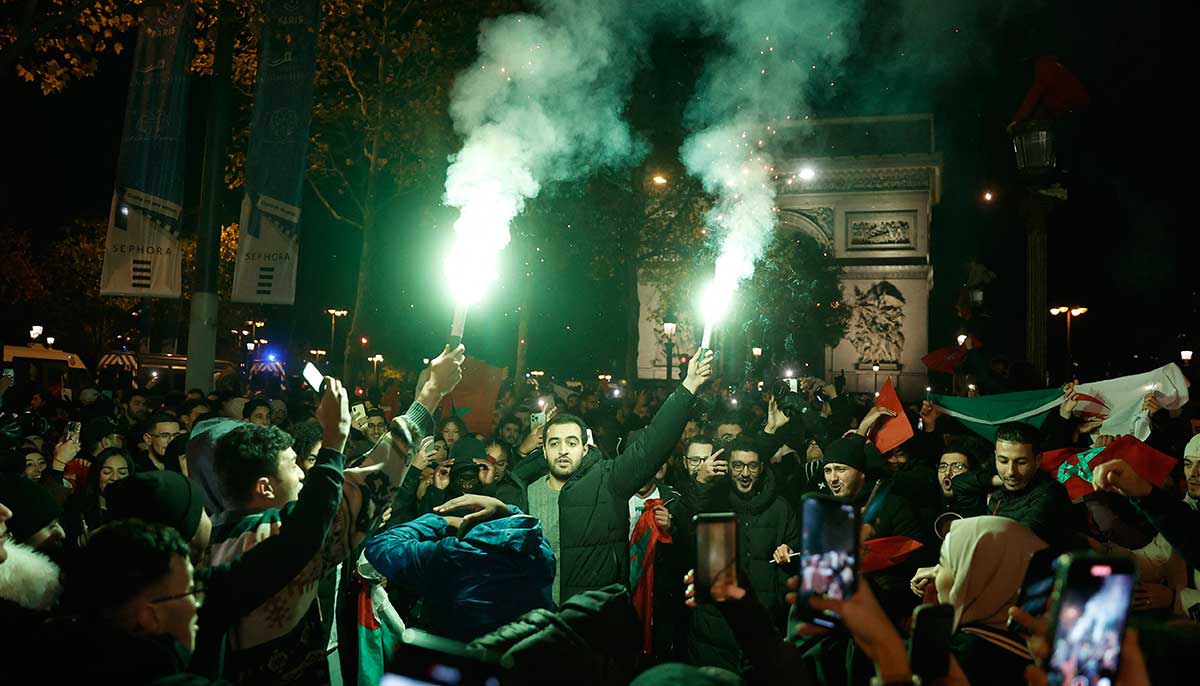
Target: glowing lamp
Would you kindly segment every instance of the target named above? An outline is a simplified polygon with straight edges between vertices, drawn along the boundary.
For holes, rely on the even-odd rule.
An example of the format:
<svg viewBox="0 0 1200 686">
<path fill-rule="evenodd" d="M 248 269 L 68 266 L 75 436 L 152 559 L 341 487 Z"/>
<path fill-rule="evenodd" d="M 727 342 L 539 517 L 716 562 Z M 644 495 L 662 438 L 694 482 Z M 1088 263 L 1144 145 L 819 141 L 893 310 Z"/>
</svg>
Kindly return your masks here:
<svg viewBox="0 0 1200 686">
<path fill-rule="evenodd" d="M 805 181 L 809 181 L 815 179 L 816 173 L 814 169 L 810 167 L 805 167 L 800 170 L 799 174 L 799 178 Z"/>
<path fill-rule="evenodd" d="M 1184 362 L 1191 362 L 1193 355 L 1193 350 L 1181 350 L 1180 353 L 1181 360 Z"/>
<path fill-rule="evenodd" d="M 763 352 L 761 347 L 756 346 L 751 348 L 752 355 L 756 358 L 760 358 Z"/>
<path fill-rule="evenodd" d="M 967 337 L 965 334 L 961 334 L 957 336 L 957 343 L 961 346 L 965 344 Z"/>
</svg>

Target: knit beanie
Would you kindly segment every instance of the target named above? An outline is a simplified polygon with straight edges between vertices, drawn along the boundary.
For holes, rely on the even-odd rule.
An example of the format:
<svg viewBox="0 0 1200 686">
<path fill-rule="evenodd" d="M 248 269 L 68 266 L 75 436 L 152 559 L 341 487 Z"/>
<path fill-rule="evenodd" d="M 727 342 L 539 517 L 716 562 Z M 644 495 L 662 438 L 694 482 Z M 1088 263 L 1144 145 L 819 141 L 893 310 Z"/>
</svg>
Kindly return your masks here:
<svg viewBox="0 0 1200 686">
<path fill-rule="evenodd" d="M 878 464 L 881 458 L 877 448 L 860 435 L 852 434 L 834 441 L 824 449 L 824 455 L 823 464 L 842 464 L 858 470 L 864 473 Z"/>
<path fill-rule="evenodd" d="M 13 512 L 12 516 L 7 523 L 7 527 L 16 542 L 24 542 L 39 531 L 61 517 L 63 511 L 61 506 L 47 490 L 40 485 L 22 476 L 8 474 L 0 475 L 0 502 Z"/>
<path fill-rule="evenodd" d="M 172 527 L 178 531 L 186 541 L 191 541 L 198 529 L 203 509 L 203 496 L 199 486 L 183 475 L 173 471 L 163 470 L 139 473 L 111 483 L 105 491 L 105 497 L 110 517 L 114 520 L 135 518 Z"/>
</svg>

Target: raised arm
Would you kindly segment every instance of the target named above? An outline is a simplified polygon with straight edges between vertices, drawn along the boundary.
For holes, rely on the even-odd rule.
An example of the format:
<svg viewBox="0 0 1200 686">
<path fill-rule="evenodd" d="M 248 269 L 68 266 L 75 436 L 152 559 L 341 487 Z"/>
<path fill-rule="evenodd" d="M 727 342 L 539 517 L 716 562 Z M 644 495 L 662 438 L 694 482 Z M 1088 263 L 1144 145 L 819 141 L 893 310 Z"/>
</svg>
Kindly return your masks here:
<svg viewBox="0 0 1200 686">
<path fill-rule="evenodd" d="M 461 345 L 452 351 L 448 346 L 431 364 L 429 377 L 418 394 L 417 400 L 405 415 L 394 418 L 388 431 L 372 450 L 362 467 L 346 470 L 343 503 L 329 535 L 323 557 L 327 569 L 348 558 L 375 526 L 384 510 L 391 505 L 404 478 L 410 453 L 417 450 L 424 430 L 432 431 L 431 413 L 462 378 L 461 367 L 465 354 Z"/>
<path fill-rule="evenodd" d="M 615 461 L 612 484 L 619 498 L 628 499 L 650 480 L 667 459 L 677 442 L 690 415 L 697 389 L 712 375 L 712 351 L 698 351 L 689 364 L 688 375 L 681 385 L 663 404 L 650 423 Z"/>
</svg>

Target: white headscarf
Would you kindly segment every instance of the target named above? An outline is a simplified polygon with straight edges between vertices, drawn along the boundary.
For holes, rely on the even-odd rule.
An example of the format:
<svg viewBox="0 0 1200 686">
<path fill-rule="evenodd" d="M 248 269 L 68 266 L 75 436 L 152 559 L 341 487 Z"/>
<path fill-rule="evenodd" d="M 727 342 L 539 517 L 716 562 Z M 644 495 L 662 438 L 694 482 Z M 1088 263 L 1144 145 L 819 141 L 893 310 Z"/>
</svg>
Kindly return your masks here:
<svg viewBox="0 0 1200 686">
<path fill-rule="evenodd" d="M 1009 607 L 1015 603 L 1031 557 L 1034 553 L 1047 547 L 1045 542 L 1015 520 L 996 516 L 977 516 L 953 522 L 942 545 L 940 563 L 953 572 L 954 580 L 946 601 L 955 607 L 955 629 L 968 624 L 981 624 L 1001 629 L 1005 627 Z"/>
</svg>

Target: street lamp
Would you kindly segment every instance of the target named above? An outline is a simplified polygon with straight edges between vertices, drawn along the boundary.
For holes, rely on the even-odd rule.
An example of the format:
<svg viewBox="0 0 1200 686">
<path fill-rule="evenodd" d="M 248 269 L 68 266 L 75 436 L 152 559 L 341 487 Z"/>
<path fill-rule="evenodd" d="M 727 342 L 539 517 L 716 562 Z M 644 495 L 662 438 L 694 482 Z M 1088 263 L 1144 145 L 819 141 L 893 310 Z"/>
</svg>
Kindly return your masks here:
<svg viewBox="0 0 1200 686">
<path fill-rule="evenodd" d="M 317 358 L 318 362 L 320 361 L 320 358 L 326 355 L 327 351 L 320 349 L 311 349 L 307 352 Z"/>
<path fill-rule="evenodd" d="M 1067 349 L 1069 369 L 1069 374 L 1073 372 L 1073 367 L 1069 365 L 1073 362 L 1071 335 L 1071 324 L 1073 319 L 1087 312 L 1089 308 L 1081 306 L 1060 306 L 1049 309 L 1052 316 L 1065 315 L 1066 321 Z"/>
<path fill-rule="evenodd" d="M 379 363 L 383 361 L 383 357 L 382 354 L 377 354 L 367 359 L 374 364 L 375 385 L 378 386 L 379 382 Z"/>
<path fill-rule="evenodd" d="M 44 328 L 39 325 L 35 325 L 31 327 L 31 328 L 29 333 L 31 340 L 35 340 L 43 334 Z"/>
<path fill-rule="evenodd" d="M 347 310 L 336 309 L 330 308 L 325 311 L 331 316 L 331 327 L 330 344 L 329 349 L 332 350 L 334 349 L 335 336 L 336 318 L 343 317 L 349 314 Z"/>
<path fill-rule="evenodd" d="M 878 373 L 880 369 L 880 365 L 876 363 L 872 365 L 872 370 L 874 374 L 874 383 L 875 391 L 878 392 Z"/>
<path fill-rule="evenodd" d="M 677 325 L 675 321 L 675 315 L 671 312 L 664 314 L 663 329 L 666 339 L 665 345 L 666 353 L 666 380 L 670 382 L 673 378 L 673 371 L 674 361 L 673 357 L 674 343 L 673 338 L 676 332 Z"/>
<path fill-rule="evenodd" d="M 46 339 L 47 347 L 51 347 L 52 348 L 55 342 L 55 337 L 49 335 Z"/>
<path fill-rule="evenodd" d="M 245 324 L 252 327 L 253 334 L 252 334 L 254 338 L 257 338 L 257 328 L 265 326 L 265 322 L 260 320 L 247 320 Z"/>
<path fill-rule="evenodd" d="M 1185 365 L 1190 363 L 1192 359 L 1193 355 L 1193 350 L 1181 350 L 1180 353 L 1181 360 Z"/>
</svg>

